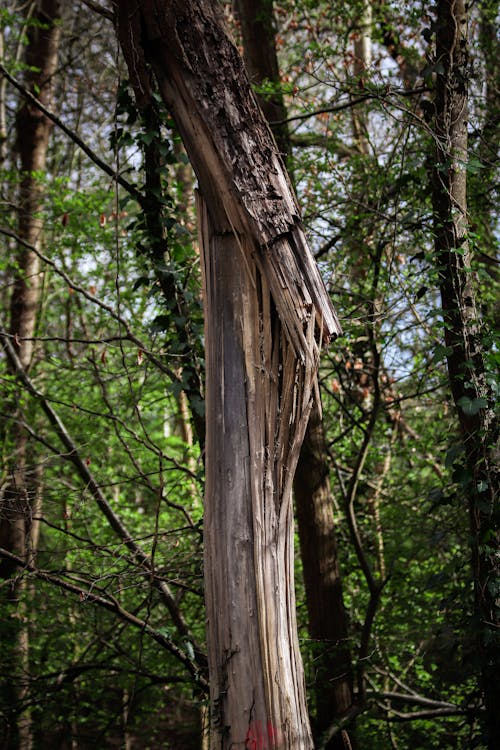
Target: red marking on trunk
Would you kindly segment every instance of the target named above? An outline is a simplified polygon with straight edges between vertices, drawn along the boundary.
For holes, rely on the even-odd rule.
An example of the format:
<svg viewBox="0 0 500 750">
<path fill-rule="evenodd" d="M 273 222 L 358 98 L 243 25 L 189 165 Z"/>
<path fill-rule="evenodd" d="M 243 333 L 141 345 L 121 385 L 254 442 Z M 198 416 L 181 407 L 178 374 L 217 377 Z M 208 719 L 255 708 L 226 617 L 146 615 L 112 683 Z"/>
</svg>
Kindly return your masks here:
<svg viewBox="0 0 500 750">
<path fill-rule="evenodd" d="M 264 729 L 261 721 L 252 722 L 249 726 L 245 742 L 245 746 L 246 750 L 271 750 L 279 748 L 280 738 L 280 733 L 278 729 L 273 726 L 272 722 L 268 720 Z"/>
</svg>

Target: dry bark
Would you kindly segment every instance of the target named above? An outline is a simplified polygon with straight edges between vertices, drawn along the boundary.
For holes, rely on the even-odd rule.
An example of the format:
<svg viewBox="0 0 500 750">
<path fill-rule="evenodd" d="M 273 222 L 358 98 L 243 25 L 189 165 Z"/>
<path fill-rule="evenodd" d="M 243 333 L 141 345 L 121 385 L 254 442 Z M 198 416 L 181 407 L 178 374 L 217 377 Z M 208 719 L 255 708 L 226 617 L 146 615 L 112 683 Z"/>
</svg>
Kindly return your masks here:
<svg viewBox="0 0 500 750">
<path fill-rule="evenodd" d="M 244 261 L 234 235 L 214 232 L 207 209 L 202 211 L 201 242 L 206 293 L 207 429 L 206 451 L 207 473 L 205 520 L 205 577 L 212 712 L 213 747 L 249 747 L 261 737 L 272 747 L 312 748 L 307 715 L 304 681 L 296 631 L 293 577 L 293 511 L 291 499 L 291 483 L 310 406 L 315 372 L 299 364 L 276 315 L 268 284 L 256 268 Z"/>
<path fill-rule="evenodd" d="M 210 211 L 216 224 L 223 228 L 252 238 L 254 257 L 270 285 L 282 322 L 298 356 L 305 362 L 309 356 L 305 331 L 312 309 L 316 317 L 318 340 L 325 340 L 339 332 L 339 324 L 304 236 L 294 195 L 268 127 L 257 104 L 236 49 L 221 28 L 216 10 L 205 0 L 158 2 L 131 2 L 118 4 L 118 20 L 121 42 L 139 101 L 150 89 L 147 61 L 156 74 L 162 95 L 175 119 L 204 195 L 209 197 Z"/>
<path fill-rule="evenodd" d="M 200 183 L 199 220 L 203 258 L 206 334 L 206 410 L 207 414 L 205 528 L 205 576 L 209 665 L 212 710 L 211 747 L 216 748 L 255 746 L 306 750 L 312 747 L 296 628 L 293 577 L 293 521 L 291 495 L 293 475 L 313 398 L 320 344 L 339 332 L 339 324 L 306 242 L 295 199 L 274 141 L 254 97 L 237 51 L 224 32 L 212 3 L 206 0 L 130 2 L 117 3 L 118 32 L 138 101 L 150 92 L 149 65 L 154 72 L 162 95 L 175 120 Z"/>
</svg>

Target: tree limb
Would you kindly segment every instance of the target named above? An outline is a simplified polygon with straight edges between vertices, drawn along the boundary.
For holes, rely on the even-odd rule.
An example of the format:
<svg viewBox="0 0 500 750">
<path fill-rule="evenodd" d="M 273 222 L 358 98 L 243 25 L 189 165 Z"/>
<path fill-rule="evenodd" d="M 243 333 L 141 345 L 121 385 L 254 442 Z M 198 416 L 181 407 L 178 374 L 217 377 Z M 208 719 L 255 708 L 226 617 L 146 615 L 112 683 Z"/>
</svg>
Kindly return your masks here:
<svg viewBox="0 0 500 750">
<path fill-rule="evenodd" d="M 93 2 L 93 0 L 80 0 L 84 5 L 97 14 L 102 16 L 114 23 L 114 13 L 96 2 Z"/>
<path fill-rule="evenodd" d="M 278 125 L 295 121 L 302 121 L 321 114 L 330 113 L 334 113 L 342 111 L 358 105 L 368 100 L 379 99 L 386 99 L 389 94 L 395 94 L 399 96 L 410 96 L 422 94 L 428 91 L 427 87 L 419 87 L 407 90 L 393 89 L 387 86 L 384 90 L 372 93 L 367 93 L 355 99 L 350 100 L 340 104 L 333 105 L 329 107 L 324 107 L 298 115 L 294 115 L 283 120 L 269 123 L 272 125 Z"/>
</svg>

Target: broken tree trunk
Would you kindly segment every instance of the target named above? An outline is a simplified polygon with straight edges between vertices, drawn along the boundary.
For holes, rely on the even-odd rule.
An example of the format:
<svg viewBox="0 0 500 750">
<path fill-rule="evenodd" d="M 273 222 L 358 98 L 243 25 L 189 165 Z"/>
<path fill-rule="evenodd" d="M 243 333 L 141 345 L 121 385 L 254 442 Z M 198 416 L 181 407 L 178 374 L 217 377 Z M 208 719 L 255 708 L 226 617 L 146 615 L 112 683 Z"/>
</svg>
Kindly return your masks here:
<svg viewBox="0 0 500 750">
<path fill-rule="evenodd" d="M 292 480 L 316 385 L 316 374 L 320 344 L 340 332 L 338 322 L 306 242 L 293 192 L 273 139 L 252 92 L 238 52 L 223 31 L 213 3 L 203 0 L 144 1 L 128 0 L 116 3 L 118 33 L 138 100 L 150 91 L 149 68 L 155 73 L 163 99 L 173 115 L 200 183 L 200 242 L 203 255 L 206 344 L 206 416 L 205 587 L 211 699 L 211 748 L 267 747 L 299 750 L 312 748 L 303 674 L 296 630 L 293 561 Z"/>
</svg>

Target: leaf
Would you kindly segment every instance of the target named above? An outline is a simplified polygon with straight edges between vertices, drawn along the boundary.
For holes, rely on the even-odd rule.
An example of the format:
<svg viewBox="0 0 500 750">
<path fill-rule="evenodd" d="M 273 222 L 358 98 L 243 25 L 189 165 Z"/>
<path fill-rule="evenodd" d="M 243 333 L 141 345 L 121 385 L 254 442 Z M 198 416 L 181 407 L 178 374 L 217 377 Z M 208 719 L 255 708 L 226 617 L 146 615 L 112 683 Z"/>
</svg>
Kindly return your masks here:
<svg viewBox="0 0 500 750">
<path fill-rule="evenodd" d="M 199 416 L 204 417 L 205 415 L 205 401 L 195 396 L 190 399 L 190 406 Z"/>
<path fill-rule="evenodd" d="M 430 503 L 431 503 L 432 509 L 444 503 L 446 500 L 444 493 L 441 487 L 433 487 L 429 492 L 427 498 Z"/>
<path fill-rule="evenodd" d="M 185 649 L 190 659 L 193 660 L 195 656 L 194 651 L 193 645 L 190 641 L 186 639 L 184 642 Z"/>
<path fill-rule="evenodd" d="M 142 286 L 149 286 L 151 283 L 151 279 L 147 276 L 141 276 L 134 282 L 133 287 L 133 291 L 135 291 L 141 287 Z"/>
<path fill-rule="evenodd" d="M 471 483 L 473 478 L 471 474 L 467 468 L 462 466 L 458 466 L 453 472 L 453 481 L 458 484 L 462 487 L 467 487 Z"/>
<path fill-rule="evenodd" d="M 469 157 L 468 161 L 465 166 L 466 170 L 471 174 L 478 174 L 481 170 L 485 168 L 485 165 L 478 159 L 473 157 Z"/>
<path fill-rule="evenodd" d="M 460 443 L 461 444 L 456 444 L 451 446 L 448 450 L 445 459 L 445 466 L 447 469 L 451 468 L 457 459 L 463 455 L 464 450 L 464 446 Z"/>
<path fill-rule="evenodd" d="M 435 350 L 432 359 L 432 363 L 436 363 L 443 360 L 448 356 L 452 354 L 453 348 L 449 346 L 438 345 Z"/>
<path fill-rule="evenodd" d="M 425 286 L 420 287 L 416 294 L 416 300 L 418 300 L 422 298 L 426 293 L 428 291 L 428 287 L 424 285 Z"/>
<path fill-rule="evenodd" d="M 164 332 L 168 330 L 170 322 L 170 317 L 166 315 L 158 315 L 152 322 L 150 327 L 152 332 L 156 333 L 160 332 Z"/>
<path fill-rule="evenodd" d="M 137 136 L 137 141 L 142 143 L 146 145 L 150 145 L 154 140 L 157 136 L 157 135 L 156 131 L 151 130 L 153 131 L 148 131 L 141 133 Z"/>
<path fill-rule="evenodd" d="M 468 416 L 472 416 L 478 413 L 482 409 L 486 408 L 488 404 L 487 398 L 481 397 L 472 399 L 467 396 L 463 396 L 457 402 L 464 414 Z"/>
</svg>

